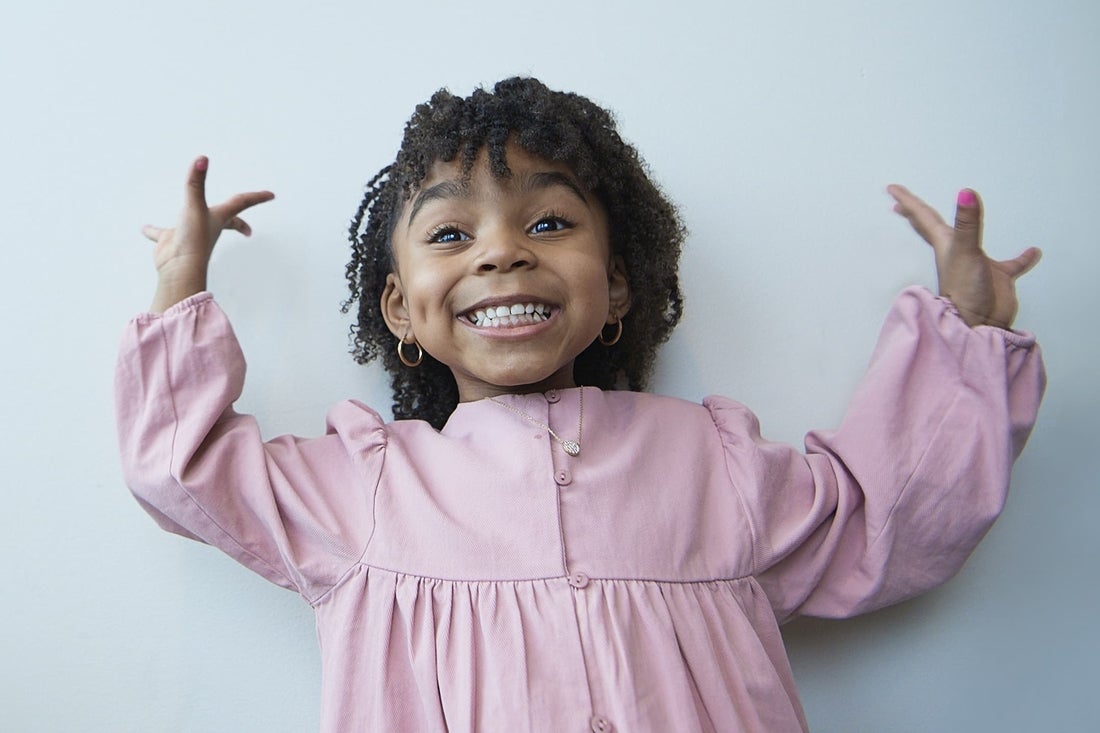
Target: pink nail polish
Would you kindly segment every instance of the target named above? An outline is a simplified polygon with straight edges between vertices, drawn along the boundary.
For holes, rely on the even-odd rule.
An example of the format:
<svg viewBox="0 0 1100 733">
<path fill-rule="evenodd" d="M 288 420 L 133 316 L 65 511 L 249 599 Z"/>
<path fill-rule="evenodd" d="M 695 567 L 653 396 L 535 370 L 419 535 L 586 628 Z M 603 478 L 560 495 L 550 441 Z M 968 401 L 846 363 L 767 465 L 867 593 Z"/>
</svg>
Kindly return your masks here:
<svg viewBox="0 0 1100 733">
<path fill-rule="evenodd" d="M 208 166 L 208 159 L 204 157 L 197 159 L 195 164 L 195 168 L 201 171 L 205 171 Z"/>
<path fill-rule="evenodd" d="M 973 207 L 977 205 L 977 198 L 974 192 L 969 189 L 964 189 L 959 191 L 957 198 L 957 205 L 965 207 Z"/>
</svg>

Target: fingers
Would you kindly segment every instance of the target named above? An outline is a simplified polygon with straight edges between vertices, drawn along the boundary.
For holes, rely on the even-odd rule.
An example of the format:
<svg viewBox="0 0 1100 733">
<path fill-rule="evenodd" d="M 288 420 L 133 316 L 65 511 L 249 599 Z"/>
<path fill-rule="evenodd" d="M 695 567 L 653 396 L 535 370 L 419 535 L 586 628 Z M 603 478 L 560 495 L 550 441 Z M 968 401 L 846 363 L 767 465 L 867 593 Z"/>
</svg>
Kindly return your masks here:
<svg viewBox="0 0 1100 733">
<path fill-rule="evenodd" d="M 242 219 L 238 217 L 234 217 L 223 224 L 223 230 L 233 230 L 238 232 L 247 237 L 250 237 L 252 233 L 251 227 Z"/>
<path fill-rule="evenodd" d="M 185 201 L 188 208 L 202 210 L 206 209 L 205 188 L 205 183 L 209 160 L 206 156 L 198 156 L 193 162 L 188 174 Z"/>
<path fill-rule="evenodd" d="M 205 185 L 209 164 L 208 156 L 199 156 L 193 163 L 188 176 L 186 202 L 189 208 L 200 210 L 207 208 L 205 189 Z M 210 208 L 211 213 L 227 221 L 235 217 L 245 210 L 260 203 L 268 201 L 274 198 L 274 194 L 269 191 L 254 191 L 236 195 L 215 207 Z"/>
<path fill-rule="evenodd" d="M 219 231 L 232 230 L 251 237 L 252 230 L 248 223 L 239 217 L 240 213 L 253 206 L 272 200 L 275 195 L 269 191 L 256 191 L 236 194 L 215 207 L 207 207 L 205 186 L 209 163 L 208 156 L 199 156 L 193 162 L 188 174 L 186 189 L 184 210 L 179 225 L 189 227 L 198 226 L 203 230 L 208 230 L 215 241 Z M 156 243 L 174 236 L 176 229 L 146 225 L 141 230 L 144 237 Z"/>
<path fill-rule="evenodd" d="M 1015 279 L 1027 273 L 1037 265 L 1042 256 L 1041 250 L 1035 247 L 1030 247 L 1018 256 L 1010 260 L 1001 261 L 997 263 L 1000 268 L 1013 279 Z"/>
<path fill-rule="evenodd" d="M 240 213 L 253 206 L 274 199 L 274 194 L 268 190 L 238 194 L 219 205 L 211 209 L 211 215 L 215 221 L 222 221 L 221 229 L 237 231 L 245 236 L 251 236 L 252 232 L 250 225 L 239 217 Z"/>
<path fill-rule="evenodd" d="M 212 214 L 223 218 L 227 221 L 236 217 L 245 210 L 259 204 L 272 200 L 275 195 L 269 191 L 255 191 L 237 194 L 210 210 Z"/>
<path fill-rule="evenodd" d="M 158 242 L 162 234 L 166 230 L 162 228 L 149 225 L 142 226 L 142 234 L 148 239 L 153 242 Z"/>
<path fill-rule="evenodd" d="M 905 217 L 922 238 L 937 250 L 948 244 L 974 251 L 980 250 L 981 244 L 983 209 L 980 197 L 969 187 L 958 192 L 954 227 L 949 226 L 937 211 L 902 186 L 893 184 L 887 187 L 887 191 L 897 201 L 894 211 Z"/>
<path fill-rule="evenodd" d="M 907 219 L 915 231 L 929 244 L 936 248 L 946 245 L 951 235 L 951 229 L 935 209 L 930 206 L 903 186 L 896 184 L 892 184 L 887 187 L 887 191 L 896 201 L 894 211 Z"/>
<path fill-rule="evenodd" d="M 981 245 L 982 217 L 982 203 L 976 192 L 970 189 L 963 189 L 958 192 L 953 242 L 967 249 L 980 249 Z"/>
<path fill-rule="evenodd" d="M 231 230 L 236 231 L 246 236 L 252 236 L 252 230 L 249 224 L 244 220 L 239 217 L 233 217 L 222 225 L 222 230 Z M 163 228 L 150 225 L 144 225 L 141 231 L 144 237 L 155 243 L 159 242 L 165 234 L 170 234 L 175 230 L 170 228 Z"/>
</svg>

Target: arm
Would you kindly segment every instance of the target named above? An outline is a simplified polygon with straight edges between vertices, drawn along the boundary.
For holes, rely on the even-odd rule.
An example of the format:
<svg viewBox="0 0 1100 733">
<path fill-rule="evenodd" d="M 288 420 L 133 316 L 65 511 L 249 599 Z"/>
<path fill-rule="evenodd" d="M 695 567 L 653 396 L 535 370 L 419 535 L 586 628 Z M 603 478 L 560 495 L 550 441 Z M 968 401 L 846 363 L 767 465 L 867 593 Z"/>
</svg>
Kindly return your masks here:
<svg viewBox="0 0 1100 733">
<path fill-rule="evenodd" d="M 255 419 L 232 408 L 244 388 L 245 362 L 231 326 L 209 293 L 202 292 L 210 253 L 222 228 L 248 232 L 247 225 L 236 216 L 240 209 L 271 198 L 269 193 L 243 194 L 209 210 L 202 195 L 206 164 L 201 157 L 191 169 L 186 205 L 176 229 L 146 228 L 146 235 L 155 240 L 159 282 L 153 310 L 132 320 L 124 333 L 116 369 L 116 415 L 124 476 L 139 503 L 167 530 L 214 545 L 274 583 L 296 590 L 312 602 L 322 595 L 359 559 L 372 526 L 372 496 L 381 461 L 384 432 L 379 416 L 349 403 L 332 410 L 326 436 L 312 440 L 284 437 L 264 443 Z"/>
<path fill-rule="evenodd" d="M 980 206 L 959 205 L 959 227 L 946 229 L 936 213 L 900 187 L 891 187 L 902 212 L 936 249 L 941 285 L 968 308 L 968 319 L 957 304 L 914 287 L 900 296 L 887 318 L 868 369 L 837 431 L 813 431 L 806 439 L 806 454 L 762 439 L 754 416 L 738 406 L 726 405 L 714 413 L 727 448 L 727 465 L 751 515 L 756 575 L 781 619 L 800 614 L 834 617 L 857 614 L 908 598 L 951 578 L 999 514 L 1006 498 L 1012 465 L 1031 431 L 1046 382 L 1040 352 L 1031 336 L 984 324 L 988 321 L 1007 326 L 1016 312 L 1013 280 L 1036 263 L 1039 253 L 1034 249 L 1007 263 L 995 263 L 980 249 Z"/>
<path fill-rule="evenodd" d="M 1031 336 L 988 327 L 969 328 L 950 302 L 915 287 L 901 293 L 887 318 L 871 362 L 837 430 L 809 433 L 803 454 L 788 446 L 763 440 L 754 416 L 739 406 L 726 405 L 714 413 L 727 449 L 727 462 L 733 483 L 743 496 L 753 530 L 755 573 L 781 620 L 794 615 L 841 617 L 866 612 L 919 594 L 953 577 L 1000 513 L 1008 492 L 1012 464 L 1029 436 L 1045 385 L 1041 353 Z"/>
<path fill-rule="evenodd" d="M 116 371 L 116 416 L 124 479 L 137 499 L 164 529 L 216 546 L 255 572 L 314 601 L 332 587 L 360 558 L 373 525 L 373 497 L 381 467 L 385 437 L 382 420 L 373 412 L 349 403 L 340 403 L 330 412 L 326 435 L 311 440 L 285 436 L 265 443 L 254 418 L 233 410 L 244 384 L 245 362 L 231 326 L 209 293 L 201 293 L 170 307 L 163 315 L 143 314 L 132 320 L 124 333 Z"/>
</svg>

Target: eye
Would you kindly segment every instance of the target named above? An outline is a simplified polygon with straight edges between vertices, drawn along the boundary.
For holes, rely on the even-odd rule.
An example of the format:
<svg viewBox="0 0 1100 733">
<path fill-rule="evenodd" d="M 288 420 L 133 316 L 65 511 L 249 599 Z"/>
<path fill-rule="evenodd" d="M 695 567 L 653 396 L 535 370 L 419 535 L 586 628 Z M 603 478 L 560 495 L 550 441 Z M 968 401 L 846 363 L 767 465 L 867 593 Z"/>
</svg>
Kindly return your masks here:
<svg viewBox="0 0 1100 733">
<path fill-rule="evenodd" d="M 565 230 L 574 227 L 573 223 L 562 217 L 554 215 L 549 215 L 541 218 L 531 227 L 529 231 L 534 234 L 538 234 L 554 232 Z"/>
<path fill-rule="evenodd" d="M 457 243 L 468 240 L 469 236 L 454 226 L 446 225 L 436 228 L 430 232 L 428 240 L 430 243 L 449 244 Z"/>
</svg>

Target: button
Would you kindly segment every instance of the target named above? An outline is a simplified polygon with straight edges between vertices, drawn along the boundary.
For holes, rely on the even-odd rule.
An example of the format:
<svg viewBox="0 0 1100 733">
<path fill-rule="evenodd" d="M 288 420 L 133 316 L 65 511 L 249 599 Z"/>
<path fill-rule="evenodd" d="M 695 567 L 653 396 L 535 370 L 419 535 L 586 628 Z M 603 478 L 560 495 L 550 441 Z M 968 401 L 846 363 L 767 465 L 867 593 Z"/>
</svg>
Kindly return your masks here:
<svg viewBox="0 0 1100 733">
<path fill-rule="evenodd" d="M 572 480 L 571 474 L 568 470 L 563 468 L 556 471 L 555 476 L 555 481 L 558 485 L 563 486 L 569 485 Z"/>
<path fill-rule="evenodd" d="M 590 724 L 590 728 L 593 733 L 613 733 L 614 728 L 611 722 L 606 718 L 600 715 L 596 715 L 591 718 Z"/>
<path fill-rule="evenodd" d="M 569 575 L 568 582 L 571 586 L 578 589 L 582 589 L 588 586 L 590 579 L 584 572 L 576 571 Z"/>
<path fill-rule="evenodd" d="M 560 401 L 561 397 L 560 392 L 556 389 L 551 389 L 545 393 L 545 399 L 550 403 L 556 403 Z"/>
</svg>

